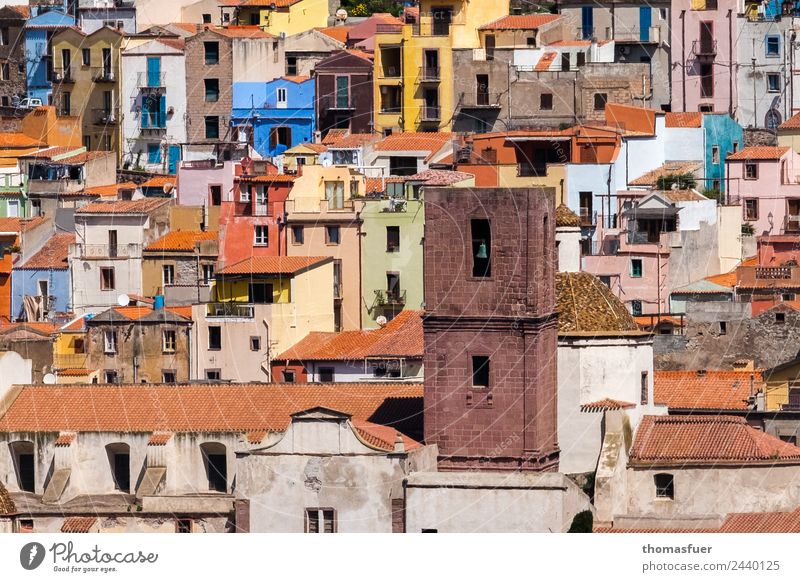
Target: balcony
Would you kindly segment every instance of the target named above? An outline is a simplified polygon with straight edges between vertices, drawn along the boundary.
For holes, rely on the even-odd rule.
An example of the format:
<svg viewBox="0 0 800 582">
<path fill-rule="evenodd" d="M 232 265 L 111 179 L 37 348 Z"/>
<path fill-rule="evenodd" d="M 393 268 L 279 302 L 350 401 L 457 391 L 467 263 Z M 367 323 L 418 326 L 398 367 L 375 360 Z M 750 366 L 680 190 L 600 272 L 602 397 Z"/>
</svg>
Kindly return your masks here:
<svg viewBox="0 0 800 582">
<path fill-rule="evenodd" d="M 717 53 L 717 40 L 704 40 L 698 41 L 694 40 L 692 46 L 692 54 L 699 58 L 714 58 Z"/>
<path fill-rule="evenodd" d="M 219 302 L 215 303 L 208 303 L 206 315 L 208 319 L 220 318 L 253 319 L 255 314 L 255 305 L 250 303 L 228 302 Z"/>
<path fill-rule="evenodd" d="M 614 39 L 617 44 L 660 44 L 661 40 L 661 28 L 656 26 L 652 26 L 646 29 L 641 29 L 637 27 L 621 29 L 621 27 L 617 28 L 614 33 Z"/>
<path fill-rule="evenodd" d="M 407 208 L 407 201 L 404 199 L 397 199 L 393 198 L 386 201 L 386 205 L 382 207 L 381 212 L 390 213 L 399 213 L 406 212 Z"/>
<path fill-rule="evenodd" d="M 56 353 L 54 356 L 53 367 L 57 369 L 80 368 L 85 368 L 87 365 L 87 354 L 83 353 L 66 354 Z"/>
<path fill-rule="evenodd" d="M 321 98 L 320 103 L 321 109 L 326 109 L 332 111 L 351 111 L 356 109 L 356 102 L 352 95 L 345 95 L 341 96 L 331 95 L 327 95 Z"/>
<path fill-rule="evenodd" d="M 167 77 L 166 73 L 143 72 L 139 72 L 137 78 L 137 88 L 142 89 L 157 89 L 166 88 L 167 84 Z"/>
<path fill-rule="evenodd" d="M 421 109 L 419 121 L 424 122 L 437 122 L 441 120 L 441 108 L 437 106 L 424 105 Z"/>
<path fill-rule="evenodd" d="M 27 182 L 27 175 L 20 173 L 14 173 L 12 174 L 0 174 L 0 192 L 9 193 L 7 192 L 18 193 L 24 189 Z"/>
<path fill-rule="evenodd" d="M 91 244 L 77 243 L 70 248 L 70 256 L 74 257 L 78 257 L 82 260 L 115 259 L 120 259 L 141 258 L 142 254 L 142 245 L 133 243 L 112 245 L 106 244 Z"/>
<path fill-rule="evenodd" d="M 66 84 L 70 84 L 75 83 L 73 67 L 65 67 L 67 68 L 56 69 L 54 72 L 54 81 L 59 83 Z"/>
<path fill-rule="evenodd" d="M 441 79 L 441 71 L 439 67 L 424 66 L 419 68 L 418 81 L 421 82 L 439 82 Z"/>
<path fill-rule="evenodd" d="M 376 298 L 376 305 L 381 306 L 404 306 L 406 302 L 406 290 L 376 290 L 374 291 Z"/>
<path fill-rule="evenodd" d="M 111 110 L 103 108 L 98 109 L 93 109 L 93 117 L 95 125 L 116 125 L 117 123 L 115 112 Z"/>
<path fill-rule="evenodd" d="M 111 83 L 115 82 L 116 76 L 113 68 L 109 67 L 98 67 L 96 68 L 92 68 L 92 79 L 94 82 L 107 83 L 105 82 Z"/>
<path fill-rule="evenodd" d="M 582 227 L 594 227 L 597 223 L 597 211 L 593 212 L 591 208 L 582 207 L 580 210 L 580 223 Z"/>
<path fill-rule="evenodd" d="M 501 99 L 502 95 L 498 93 L 476 92 L 478 93 L 461 93 L 459 103 L 459 107 L 462 109 L 501 109 Z"/>
</svg>

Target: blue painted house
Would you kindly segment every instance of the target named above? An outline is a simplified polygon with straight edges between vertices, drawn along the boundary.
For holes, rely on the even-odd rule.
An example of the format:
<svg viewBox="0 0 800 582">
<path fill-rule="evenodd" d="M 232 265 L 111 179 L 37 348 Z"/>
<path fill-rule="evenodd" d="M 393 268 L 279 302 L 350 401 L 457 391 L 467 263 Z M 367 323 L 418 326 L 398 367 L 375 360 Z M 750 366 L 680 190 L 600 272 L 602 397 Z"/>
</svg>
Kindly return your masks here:
<svg viewBox="0 0 800 582">
<path fill-rule="evenodd" d="M 723 193 L 725 192 L 725 164 L 727 155 L 744 148 L 744 138 L 743 127 L 726 113 L 702 114 L 702 126 L 705 137 L 704 163 L 705 167 L 705 188 L 718 190 Z"/>
<path fill-rule="evenodd" d="M 11 319 L 25 319 L 25 297 L 31 297 L 28 303 L 40 305 L 42 310 L 39 319 L 40 321 L 57 312 L 69 312 L 71 308 L 71 288 L 68 258 L 70 244 L 75 244 L 75 233 L 59 233 L 49 239 L 41 250 L 29 258 L 23 264 L 12 268 L 11 287 Z"/>
<path fill-rule="evenodd" d="M 53 9 L 45 10 L 45 8 L 52 8 L 52 4 L 47 6 L 32 6 L 32 17 L 26 24 L 24 29 L 26 64 L 27 92 L 28 97 L 40 99 L 43 104 L 49 104 L 52 93 L 53 70 L 52 37 L 60 31 L 75 24 L 75 19 L 59 9 Z"/>
<path fill-rule="evenodd" d="M 274 157 L 299 144 L 313 141 L 316 128 L 315 117 L 315 83 L 313 79 L 305 77 L 282 77 L 266 83 L 260 82 L 242 82 L 233 84 L 233 99 L 232 124 L 235 135 L 251 137 L 253 146 L 260 155 L 267 157 Z"/>
</svg>

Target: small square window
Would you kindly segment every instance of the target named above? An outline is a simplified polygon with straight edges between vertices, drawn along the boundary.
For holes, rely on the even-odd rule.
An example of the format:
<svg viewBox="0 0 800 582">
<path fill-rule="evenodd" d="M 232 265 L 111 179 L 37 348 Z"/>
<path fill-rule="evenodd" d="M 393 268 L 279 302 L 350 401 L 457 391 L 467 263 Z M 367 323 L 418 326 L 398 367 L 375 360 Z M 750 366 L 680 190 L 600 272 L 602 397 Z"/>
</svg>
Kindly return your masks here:
<svg viewBox="0 0 800 582">
<path fill-rule="evenodd" d="M 607 93 L 594 93 L 594 111 L 600 111 L 604 110 L 606 105 L 608 101 Z"/>
<path fill-rule="evenodd" d="M 334 368 L 330 367 L 320 367 L 318 373 L 318 381 L 324 383 L 330 383 L 334 382 L 335 378 L 335 372 Z"/>
<path fill-rule="evenodd" d="M 631 278 L 641 278 L 643 275 L 643 263 L 642 259 L 631 259 Z"/>
<path fill-rule="evenodd" d="M 340 244 L 340 228 L 337 224 L 332 226 L 326 226 L 326 244 L 331 245 L 336 245 Z"/>
<path fill-rule="evenodd" d="M 205 13 L 203 14 L 202 15 L 202 22 L 205 24 L 210 24 L 212 23 L 212 19 L 211 14 Z"/>
<path fill-rule="evenodd" d="M 193 525 L 193 521 L 190 519 L 177 519 L 176 522 L 176 530 L 175 528 L 176 533 L 192 533 Z"/>
<path fill-rule="evenodd" d="M 765 44 L 766 56 L 771 57 L 775 57 L 780 56 L 780 36 L 774 35 L 770 35 L 766 37 Z"/>
<path fill-rule="evenodd" d="M 553 93 L 541 93 L 540 96 L 540 110 L 553 110 Z"/>
<path fill-rule="evenodd" d="M 767 73 L 767 92 L 781 92 L 781 81 L 779 73 Z"/>
<path fill-rule="evenodd" d="M 176 383 L 176 372 L 173 370 L 162 370 L 162 382 L 168 384 L 172 384 Z"/>
<path fill-rule="evenodd" d="M 293 244 L 300 245 L 304 244 L 304 227 L 301 225 L 296 225 L 291 228 L 292 232 L 292 236 Z"/>
<path fill-rule="evenodd" d="M 215 381 L 221 381 L 221 370 L 217 369 L 205 369 L 205 376 L 206 380 Z"/>
<path fill-rule="evenodd" d="M 654 478 L 656 494 L 656 498 L 667 499 L 674 499 L 674 480 L 672 474 L 656 474 Z"/>
<path fill-rule="evenodd" d="M 490 378 L 490 360 L 488 356 L 472 356 L 472 386 L 478 388 L 489 388 Z"/>
<path fill-rule="evenodd" d="M 759 214 L 759 200 L 755 198 L 749 198 L 744 200 L 743 208 L 744 216 L 744 220 L 751 221 L 758 220 Z"/>
<path fill-rule="evenodd" d="M 250 347 L 251 351 L 257 352 L 261 350 L 261 337 L 259 336 L 251 336 L 250 339 Z"/>
<path fill-rule="evenodd" d="M 254 234 L 255 238 L 254 243 L 255 246 L 268 246 L 269 243 L 268 238 L 268 225 L 256 225 L 254 228 Z"/>
<path fill-rule="evenodd" d="M 745 163 L 744 174 L 744 178 L 750 180 L 754 180 L 758 179 L 758 165 L 755 163 Z"/>
<path fill-rule="evenodd" d="M 104 370 L 104 382 L 107 384 L 114 384 L 118 383 L 118 374 L 116 370 Z"/>
<path fill-rule="evenodd" d="M 784 324 L 786 320 L 785 313 L 775 313 L 775 323 L 778 324 Z"/>
<path fill-rule="evenodd" d="M 295 371 L 293 370 L 284 370 L 282 371 L 283 381 L 285 383 L 294 383 L 295 381 Z"/>
<path fill-rule="evenodd" d="M 177 332 L 174 330 L 163 330 L 163 353 L 175 353 L 177 346 Z"/>
<path fill-rule="evenodd" d="M 205 119 L 205 135 L 206 139 L 219 139 L 220 132 L 219 131 L 219 116 L 206 116 Z"/>
</svg>

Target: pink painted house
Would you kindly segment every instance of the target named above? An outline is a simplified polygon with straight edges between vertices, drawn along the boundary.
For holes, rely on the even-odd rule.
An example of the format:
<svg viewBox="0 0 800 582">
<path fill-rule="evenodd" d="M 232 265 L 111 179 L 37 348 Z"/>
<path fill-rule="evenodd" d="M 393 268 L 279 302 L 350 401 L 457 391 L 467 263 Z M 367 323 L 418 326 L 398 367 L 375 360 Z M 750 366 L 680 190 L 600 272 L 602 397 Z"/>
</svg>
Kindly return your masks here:
<svg viewBox="0 0 800 582">
<path fill-rule="evenodd" d="M 726 163 L 728 180 L 728 204 L 741 204 L 744 221 L 752 226 L 755 235 L 771 235 L 800 234 L 800 156 L 789 147 L 769 146 L 752 146 L 728 156 Z"/>
<path fill-rule="evenodd" d="M 674 0 L 670 11 L 671 17 L 672 101 L 672 111 L 734 112 L 736 101 L 736 79 L 731 76 L 731 63 L 737 63 L 736 47 L 731 45 L 730 38 L 736 39 L 738 34 L 737 17 L 740 9 L 734 0 Z"/>
</svg>

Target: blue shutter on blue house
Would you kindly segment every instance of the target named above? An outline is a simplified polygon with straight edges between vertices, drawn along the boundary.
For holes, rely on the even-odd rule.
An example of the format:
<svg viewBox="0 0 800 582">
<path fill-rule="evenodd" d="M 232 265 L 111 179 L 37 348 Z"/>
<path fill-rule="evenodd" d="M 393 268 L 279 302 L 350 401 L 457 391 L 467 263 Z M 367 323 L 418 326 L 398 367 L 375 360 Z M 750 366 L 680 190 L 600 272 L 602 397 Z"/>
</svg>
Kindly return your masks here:
<svg viewBox="0 0 800 582">
<path fill-rule="evenodd" d="M 158 128 L 165 128 L 167 115 L 166 110 L 166 95 L 161 95 L 159 100 L 158 121 Z"/>
<path fill-rule="evenodd" d="M 591 39 L 594 33 L 593 28 L 593 6 L 582 6 L 582 39 Z"/>
<path fill-rule="evenodd" d="M 640 36 L 640 41 L 645 42 L 649 42 L 649 33 L 652 22 L 652 16 L 651 9 L 648 5 L 647 7 L 639 7 L 639 14 Z"/>
<path fill-rule="evenodd" d="M 177 169 L 177 164 L 181 157 L 181 147 L 178 145 L 170 145 L 168 151 L 169 159 L 169 163 L 168 174 L 175 174 Z"/>
</svg>

